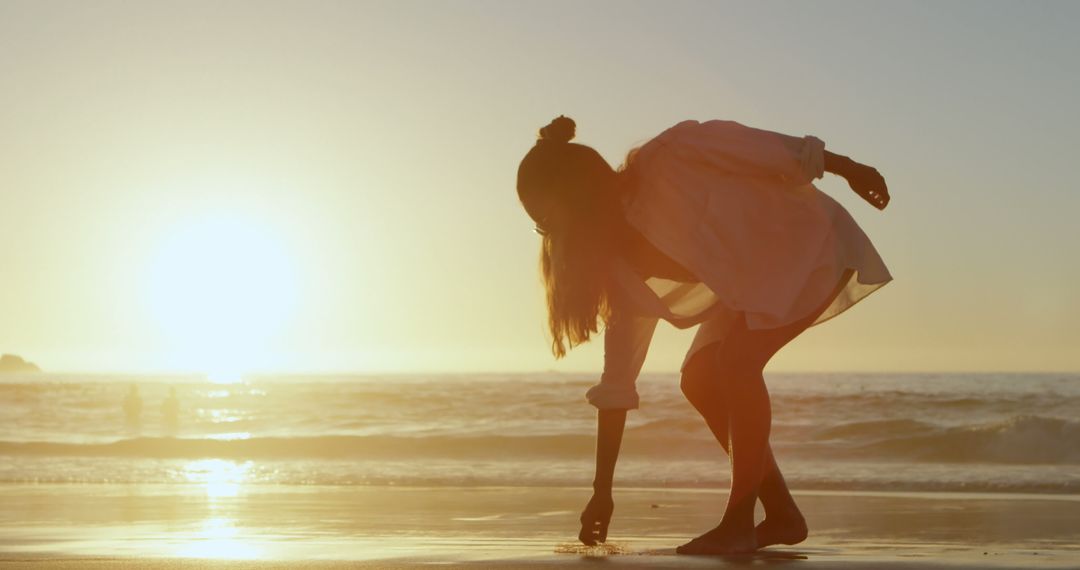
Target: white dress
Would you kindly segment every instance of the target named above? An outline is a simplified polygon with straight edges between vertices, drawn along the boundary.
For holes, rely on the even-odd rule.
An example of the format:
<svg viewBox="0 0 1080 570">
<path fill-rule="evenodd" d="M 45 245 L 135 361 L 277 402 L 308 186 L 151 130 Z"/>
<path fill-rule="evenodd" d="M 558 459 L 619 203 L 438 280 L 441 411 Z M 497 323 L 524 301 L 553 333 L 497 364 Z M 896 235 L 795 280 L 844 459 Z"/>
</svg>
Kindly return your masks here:
<svg viewBox="0 0 1080 570">
<path fill-rule="evenodd" d="M 870 240 L 841 205 L 810 183 L 824 174 L 824 142 L 814 137 L 795 137 L 748 127 L 732 121 L 683 121 L 640 147 L 626 170 L 636 187 L 623 201 L 625 217 L 653 246 L 697 276 L 699 282 L 685 283 L 654 277 L 643 279 L 621 258 L 614 261 L 613 318 L 604 332 L 604 369 L 599 383 L 588 390 L 587 401 L 601 409 L 637 409 L 639 400 L 635 385 L 659 318 L 682 328 L 701 324 L 682 366 L 702 347 L 722 340 L 740 312 L 751 329 L 777 328 L 807 317 L 824 302 L 848 269 L 852 276 L 814 325 L 834 317 L 892 279 L 890 274 Z"/>
</svg>

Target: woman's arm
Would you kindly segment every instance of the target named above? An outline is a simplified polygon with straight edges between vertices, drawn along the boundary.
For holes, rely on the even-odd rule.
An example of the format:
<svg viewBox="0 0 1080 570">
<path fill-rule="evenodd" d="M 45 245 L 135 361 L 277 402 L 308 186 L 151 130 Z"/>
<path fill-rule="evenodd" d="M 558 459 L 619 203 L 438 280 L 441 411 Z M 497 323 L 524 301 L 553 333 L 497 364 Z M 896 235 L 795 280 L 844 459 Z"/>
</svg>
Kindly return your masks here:
<svg viewBox="0 0 1080 570">
<path fill-rule="evenodd" d="M 844 177 L 853 191 L 874 207 L 883 210 L 888 204 L 891 198 L 885 181 L 881 174 L 874 168 L 857 162 L 848 157 L 825 151 L 824 155 L 825 171 Z"/>
<path fill-rule="evenodd" d="M 616 409 L 598 410 L 597 442 L 596 455 L 596 472 L 593 483 L 594 492 L 605 492 L 610 494 L 613 486 L 613 480 L 614 470 L 620 450 L 627 414 L 627 410 Z"/>
<path fill-rule="evenodd" d="M 588 401 L 598 409 L 596 457 L 596 472 L 593 482 L 594 492 L 580 518 L 582 525 L 579 538 L 585 545 L 593 545 L 606 540 L 609 525 L 613 510 L 612 492 L 614 471 L 619 452 L 628 410 L 638 408 L 639 398 L 634 385 L 646 357 L 649 345 L 658 321 L 657 317 L 637 317 L 621 298 L 616 295 L 613 315 L 604 331 L 604 368 L 600 383 L 590 388 L 586 395 Z"/>
<path fill-rule="evenodd" d="M 590 546 L 606 541 L 608 529 L 614 506 L 612 494 L 614 470 L 619 453 L 626 420 L 627 410 L 617 409 L 600 409 L 598 413 L 596 459 L 596 473 L 593 483 L 594 493 L 580 518 L 582 525 L 579 538 L 583 543 Z"/>
<path fill-rule="evenodd" d="M 750 127 L 731 121 L 712 120 L 701 123 L 686 120 L 675 127 L 682 152 L 687 156 L 699 156 L 721 170 L 750 175 L 777 176 L 797 184 L 804 184 L 822 176 L 825 171 L 843 176 L 858 195 L 878 209 L 885 209 L 890 199 L 883 177 L 874 168 L 859 163 L 847 157 L 824 150 L 824 143 L 815 137 L 798 137 Z"/>
<path fill-rule="evenodd" d="M 826 171 L 845 178 L 853 171 L 853 167 L 857 165 L 855 161 L 846 156 L 840 155 L 826 150 L 824 153 L 824 163 Z"/>
</svg>

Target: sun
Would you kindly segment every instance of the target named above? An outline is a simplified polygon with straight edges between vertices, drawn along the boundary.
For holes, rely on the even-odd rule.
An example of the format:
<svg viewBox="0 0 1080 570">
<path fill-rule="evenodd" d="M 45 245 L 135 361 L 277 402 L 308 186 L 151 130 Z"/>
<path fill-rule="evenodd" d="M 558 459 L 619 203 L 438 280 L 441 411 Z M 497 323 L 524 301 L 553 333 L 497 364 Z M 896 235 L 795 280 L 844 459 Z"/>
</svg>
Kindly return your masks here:
<svg viewBox="0 0 1080 570">
<path fill-rule="evenodd" d="M 270 344 L 288 323 L 297 304 L 297 272 L 288 248 L 272 225 L 241 213 L 219 213 L 190 219 L 170 229 L 155 251 L 147 270 L 144 291 L 146 304 L 152 319 L 166 339 L 172 367 L 206 373 L 214 382 L 228 383 L 238 381 L 243 373 L 254 368 L 265 368 L 272 353 Z"/>
</svg>

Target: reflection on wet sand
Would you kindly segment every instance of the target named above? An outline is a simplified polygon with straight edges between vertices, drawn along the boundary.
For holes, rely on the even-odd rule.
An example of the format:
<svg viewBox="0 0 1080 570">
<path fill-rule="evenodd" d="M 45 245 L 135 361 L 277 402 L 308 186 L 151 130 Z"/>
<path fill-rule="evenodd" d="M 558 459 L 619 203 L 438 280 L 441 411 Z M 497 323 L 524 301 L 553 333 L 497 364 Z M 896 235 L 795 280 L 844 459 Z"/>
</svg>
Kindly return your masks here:
<svg viewBox="0 0 1080 570">
<path fill-rule="evenodd" d="M 207 499 L 206 506 L 209 516 L 202 521 L 199 528 L 186 540 L 181 541 L 173 552 L 174 556 L 189 558 L 235 559 L 258 559 L 263 557 L 263 550 L 249 532 L 242 532 L 237 526 L 237 520 L 228 514 L 236 511 L 235 501 L 224 501 L 238 497 L 243 486 L 250 483 L 249 476 L 251 462 L 239 462 L 217 459 L 204 459 L 189 462 L 185 468 L 184 476 L 187 481 L 204 486 Z"/>
<path fill-rule="evenodd" d="M 225 517 L 213 517 L 203 521 L 201 529 L 188 541 L 182 544 L 173 552 L 174 556 L 186 558 L 241 559 L 249 560 L 263 558 L 263 550 L 257 542 L 247 539 L 235 525 L 236 521 Z"/>
</svg>

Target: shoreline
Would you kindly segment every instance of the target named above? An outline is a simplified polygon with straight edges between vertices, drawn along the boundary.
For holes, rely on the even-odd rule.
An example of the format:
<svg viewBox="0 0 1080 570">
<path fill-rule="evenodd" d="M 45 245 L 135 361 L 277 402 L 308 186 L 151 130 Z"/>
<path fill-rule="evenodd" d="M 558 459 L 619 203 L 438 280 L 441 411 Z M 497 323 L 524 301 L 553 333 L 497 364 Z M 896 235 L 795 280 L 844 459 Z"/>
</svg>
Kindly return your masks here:
<svg viewBox="0 0 1080 570">
<path fill-rule="evenodd" d="M 577 516 L 588 497 L 588 488 L 514 487 L 282 486 L 223 482 L 199 484 L 0 484 L 0 566 L 7 568 L 39 567 L 60 569 L 133 568 L 328 568 L 351 567 L 407 568 L 432 566 L 505 568 L 528 567 L 589 567 L 602 562 L 642 568 L 714 568 L 718 560 L 759 564 L 796 563 L 805 568 L 956 568 L 1073 567 L 1080 556 L 1080 518 L 1074 515 L 1080 495 L 1036 494 L 794 491 L 811 527 L 810 539 L 796 546 L 767 548 L 755 554 L 732 557 L 674 556 L 675 546 L 716 524 L 727 494 L 723 490 L 646 488 L 615 490 L 616 509 L 607 549 L 576 544 Z"/>
</svg>

